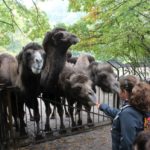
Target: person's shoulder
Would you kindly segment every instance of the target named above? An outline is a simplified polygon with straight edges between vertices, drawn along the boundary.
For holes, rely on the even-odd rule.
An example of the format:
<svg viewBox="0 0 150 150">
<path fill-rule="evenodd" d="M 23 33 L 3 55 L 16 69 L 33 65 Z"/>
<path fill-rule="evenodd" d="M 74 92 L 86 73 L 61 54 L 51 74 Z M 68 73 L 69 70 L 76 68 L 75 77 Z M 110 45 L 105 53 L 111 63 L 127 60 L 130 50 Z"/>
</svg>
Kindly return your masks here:
<svg viewBox="0 0 150 150">
<path fill-rule="evenodd" d="M 123 115 L 134 115 L 141 116 L 143 114 L 141 112 L 132 106 L 130 105 L 131 106 L 127 106 L 127 107 L 123 109 L 122 114 Z"/>
</svg>

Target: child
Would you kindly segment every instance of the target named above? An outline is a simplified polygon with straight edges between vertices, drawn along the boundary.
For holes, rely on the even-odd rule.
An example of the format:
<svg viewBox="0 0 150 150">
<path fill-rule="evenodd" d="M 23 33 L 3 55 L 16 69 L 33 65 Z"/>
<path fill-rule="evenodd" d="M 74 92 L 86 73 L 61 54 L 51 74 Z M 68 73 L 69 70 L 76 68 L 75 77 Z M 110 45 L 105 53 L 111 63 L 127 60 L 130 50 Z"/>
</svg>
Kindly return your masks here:
<svg viewBox="0 0 150 150">
<path fill-rule="evenodd" d="M 104 104 L 97 104 L 97 107 L 107 115 L 113 118 L 112 131 L 111 130 L 112 136 L 112 150 L 132 150 L 133 140 L 134 142 L 135 138 L 139 132 L 143 130 L 143 113 L 141 112 L 148 112 L 150 109 L 150 87 L 148 84 L 139 82 L 139 81 L 135 76 L 129 75 L 127 76 L 121 77 L 119 81 L 120 83 L 120 94 L 119 92 L 120 99 L 124 101 L 122 108 L 120 110 L 115 108 L 110 108 L 108 105 Z M 133 89 L 133 94 L 132 92 Z"/>
</svg>

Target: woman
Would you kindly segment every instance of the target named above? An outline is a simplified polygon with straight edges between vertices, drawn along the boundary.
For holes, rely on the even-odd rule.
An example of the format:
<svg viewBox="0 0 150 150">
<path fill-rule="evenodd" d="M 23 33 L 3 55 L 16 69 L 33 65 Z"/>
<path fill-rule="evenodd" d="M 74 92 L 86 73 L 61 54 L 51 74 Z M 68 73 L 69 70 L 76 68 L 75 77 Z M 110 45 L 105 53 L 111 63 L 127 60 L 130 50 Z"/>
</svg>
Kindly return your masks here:
<svg viewBox="0 0 150 150">
<path fill-rule="evenodd" d="M 133 142 L 138 133 L 143 130 L 143 113 L 141 112 L 149 111 L 150 105 L 150 98 L 145 96 L 142 92 L 147 94 L 150 95 L 150 89 L 148 84 L 144 83 L 140 84 L 141 87 L 137 86 L 137 88 L 134 88 L 134 93 L 132 93 L 133 88 L 139 81 L 135 76 L 129 75 L 127 76 L 121 77 L 119 81 L 120 83 L 120 92 L 119 97 L 120 95 L 120 100 L 123 100 L 123 105 L 121 109 L 111 108 L 108 105 L 104 104 L 97 104 L 97 107 L 107 115 L 113 118 L 112 131 L 112 150 L 131 150 Z M 137 90 L 142 95 L 135 95 L 137 94 Z M 146 86 L 147 87 L 149 88 L 143 89 Z M 142 96 L 142 97 L 139 96 L 143 95 Z"/>
</svg>

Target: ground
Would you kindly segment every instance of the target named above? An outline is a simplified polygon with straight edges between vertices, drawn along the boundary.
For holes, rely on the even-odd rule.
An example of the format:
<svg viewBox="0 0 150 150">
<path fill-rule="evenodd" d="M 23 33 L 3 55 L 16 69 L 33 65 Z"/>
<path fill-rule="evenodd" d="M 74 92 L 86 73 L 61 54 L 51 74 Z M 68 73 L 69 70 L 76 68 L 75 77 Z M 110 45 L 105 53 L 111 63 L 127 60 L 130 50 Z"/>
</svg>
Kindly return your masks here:
<svg viewBox="0 0 150 150">
<path fill-rule="evenodd" d="M 78 134 L 72 136 L 62 137 L 58 139 L 52 141 L 48 141 L 43 143 L 33 145 L 33 144 L 28 146 L 28 147 L 21 148 L 18 150 L 96 150 L 100 149 L 101 150 L 111 150 L 111 136 L 110 132 L 111 126 L 109 125 L 105 126 L 103 126 L 95 128 L 94 130 Z"/>
</svg>

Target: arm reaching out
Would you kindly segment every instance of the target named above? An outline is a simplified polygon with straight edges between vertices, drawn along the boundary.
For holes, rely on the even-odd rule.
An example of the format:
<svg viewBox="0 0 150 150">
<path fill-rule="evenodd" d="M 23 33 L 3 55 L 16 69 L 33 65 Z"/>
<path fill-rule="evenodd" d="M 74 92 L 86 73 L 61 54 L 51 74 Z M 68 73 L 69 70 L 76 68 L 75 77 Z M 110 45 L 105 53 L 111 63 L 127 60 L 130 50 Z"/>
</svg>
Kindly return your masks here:
<svg viewBox="0 0 150 150">
<path fill-rule="evenodd" d="M 110 105 L 97 103 L 96 106 L 99 110 L 103 111 L 104 113 L 112 118 L 116 118 L 115 117 L 119 111 L 120 110 L 116 108 L 112 108 L 108 106 Z"/>
</svg>

